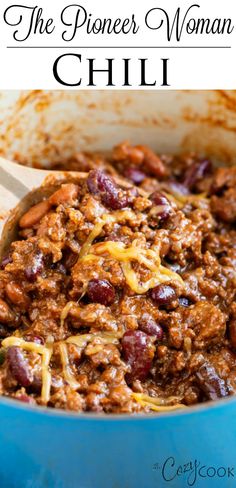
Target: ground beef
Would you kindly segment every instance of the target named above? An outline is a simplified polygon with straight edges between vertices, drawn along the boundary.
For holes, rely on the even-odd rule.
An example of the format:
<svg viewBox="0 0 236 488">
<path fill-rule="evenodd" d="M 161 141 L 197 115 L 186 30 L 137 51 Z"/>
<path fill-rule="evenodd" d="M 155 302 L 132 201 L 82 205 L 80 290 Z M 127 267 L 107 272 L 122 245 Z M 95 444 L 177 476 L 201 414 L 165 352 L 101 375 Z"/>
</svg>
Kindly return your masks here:
<svg viewBox="0 0 236 488">
<path fill-rule="evenodd" d="M 177 157 L 156 154 L 146 146 L 131 146 L 126 142 L 114 148 L 113 153 L 106 156 L 94 154 L 78 154 L 64 168 L 89 172 L 87 177 L 62 184 L 51 196 L 31 208 L 20 219 L 17 240 L 11 244 L 7 255 L 2 257 L 0 282 L 0 393 L 23 402 L 70 410 L 112 413 L 133 413 L 169 410 L 236 394 L 236 230 L 236 170 L 232 168 L 214 168 L 210 161 L 193 155 Z"/>
</svg>

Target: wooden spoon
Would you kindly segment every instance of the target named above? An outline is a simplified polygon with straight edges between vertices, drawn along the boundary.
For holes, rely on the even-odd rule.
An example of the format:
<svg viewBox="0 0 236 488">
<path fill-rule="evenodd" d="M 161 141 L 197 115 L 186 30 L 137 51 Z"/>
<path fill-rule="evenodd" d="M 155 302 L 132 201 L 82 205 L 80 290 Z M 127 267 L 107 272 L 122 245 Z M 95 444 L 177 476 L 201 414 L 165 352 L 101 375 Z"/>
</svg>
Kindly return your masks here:
<svg viewBox="0 0 236 488">
<path fill-rule="evenodd" d="M 41 170 L 27 167 L 14 163 L 6 159 L 0 157 L 0 234 L 1 238 L 0 243 L 0 259 L 4 256 L 10 244 L 17 236 L 18 223 L 21 216 L 33 205 L 39 202 L 43 197 L 47 197 L 51 194 L 64 183 L 70 181 L 77 182 L 82 179 L 87 178 L 88 173 L 82 172 Z M 124 187 L 129 188 L 133 186 L 120 177 L 111 176 L 116 182 Z"/>
</svg>

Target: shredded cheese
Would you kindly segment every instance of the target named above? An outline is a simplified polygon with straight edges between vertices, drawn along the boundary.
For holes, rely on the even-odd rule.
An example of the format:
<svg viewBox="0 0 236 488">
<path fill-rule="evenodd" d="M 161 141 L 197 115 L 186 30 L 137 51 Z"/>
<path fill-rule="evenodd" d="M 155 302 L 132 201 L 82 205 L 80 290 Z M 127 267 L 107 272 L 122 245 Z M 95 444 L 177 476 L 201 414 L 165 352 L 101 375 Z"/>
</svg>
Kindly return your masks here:
<svg viewBox="0 0 236 488">
<path fill-rule="evenodd" d="M 59 345 L 60 357 L 61 355 L 62 369 L 64 378 L 71 388 L 77 390 L 80 385 L 75 379 L 70 369 L 69 359 L 67 350 L 67 346 L 65 343 L 61 342 Z"/>
<path fill-rule="evenodd" d="M 89 334 L 84 334 L 76 336 L 70 336 L 64 341 L 60 341 L 58 345 L 61 359 L 63 376 L 65 380 L 72 389 L 77 390 L 80 386 L 79 382 L 77 382 L 70 368 L 68 352 L 68 344 L 73 344 L 81 348 L 86 347 L 87 343 L 93 339 L 98 338 L 102 344 L 118 344 L 119 339 L 122 335 L 121 333 L 99 332 L 101 333 Z M 53 348 L 56 343 L 44 346 L 32 342 L 28 342 L 16 336 L 12 336 L 2 340 L 2 346 L 6 348 L 14 346 L 20 347 L 28 351 L 36 352 L 42 356 L 42 382 L 41 399 L 43 403 L 47 404 L 50 398 L 51 382 L 51 374 L 49 370 L 50 361 L 53 353 Z M 149 407 L 149 409 L 158 412 L 175 410 L 181 408 L 185 408 L 186 406 L 178 402 L 178 398 L 170 397 L 166 399 L 162 398 L 154 398 L 144 394 L 132 393 L 134 400 L 144 407 Z M 175 401 L 177 402 L 172 405 L 168 404 Z"/>
<path fill-rule="evenodd" d="M 97 255 L 98 254 L 103 254 L 107 252 L 114 258 L 122 262 L 128 262 L 132 260 L 137 260 L 140 264 L 144 264 L 147 268 L 153 271 L 155 270 L 155 263 L 154 261 L 158 260 L 158 265 L 160 261 L 159 255 L 154 253 L 151 249 L 147 250 L 132 245 L 126 248 L 124 242 L 118 242 L 108 241 L 97 245 L 93 247 Z M 148 256 L 152 257 L 152 260 L 147 258 Z"/>
<path fill-rule="evenodd" d="M 169 405 L 166 403 L 176 399 L 170 397 L 167 399 L 150 397 L 149 395 L 137 393 L 132 393 L 132 396 L 135 400 L 139 404 L 144 407 L 146 406 L 150 408 L 151 410 L 159 412 L 162 412 L 167 411 L 165 412 L 171 411 L 182 408 L 187 408 L 184 404 L 178 403 L 173 404 L 175 405 Z"/>
<path fill-rule="evenodd" d="M 134 292 L 138 294 L 142 294 L 146 293 L 149 289 L 153 288 L 159 284 L 164 282 L 169 281 L 174 278 L 173 277 L 171 271 L 169 273 L 171 274 L 163 274 L 158 270 L 156 270 L 155 275 L 155 276 L 151 278 L 147 281 L 140 284 L 137 275 L 132 268 L 131 263 L 122 263 L 122 267 L 124 275 L 125 275 L 126 281 L 129 286 Z M 160 267 L 161 270 L 164 267 Z"/>
<path fill-rule="evenodd" d="M 183 283 L 183 281 L 179 275 L 161 265 L 161 260 L 158 251 L 153 249 L 146 249 L 135 245 L 135 241 L 127 248 L 124 243 L 109 241 L 93 245 L 93 241 L 100 235 L 105 224 L 113 222 L 122 222 L 133 218 L 134 214 L 131 210 L 116 211 L 112 215 L 106 214 L 102 216 L 100 221 L 96 224 L 81 249 L 79 259 L 86 261 L 97 259 L 107 253 L 113 258 L 120 262 L 127 283 L 132 290 L 139 294 L 145 293 L 158 284 L 171 280 Z M 73 344 L 80 348 L 84 348 L 92 339 L 97 338 L 103 344 L 118 344 L 119 338 L 123 335 L 118 333 L 99 332 L 101 333 L 85 334 L 69 337 L 64 341 L 60 341 L 58 344 L 61 360 L 64 379 L 69 384 L 72 389 L 78 389 L 80 385 L 75 379 L 70 367 L 68 352 L 68 344 Z M 7 348 L 14 346 L 20 347 L 25 350 L 37 353 L 42 356 L 42 383 L 41 398 L 43 403 L 47 404 L 50 398 L 51 383 L 50 362 L 53 353 L 54 343 L 47 343 L 45 346 L 31 342 L 25 341 L 21 338 L 16 336 L 6 338 L 2 341 L 2 345 Z M 133 393 L 133 398 L 142 405 L 156 411 L 163 411 L 185 407 L 181 404 L 169 405 L 160 404 L 160 400 L 145 395 Z M 148 281 L 141 283 L 137 274 L 132 267 L 132 261 L 136 261 L 151 271 L 152 275 Z M 61 315 L 61 327 L 63 327 L 65 320 L 72 309 L 76 307 L 76 312 L 80 310 L 77 302 L 69 301 L 63 309 Z"/>
<path fill-rule="evenodd" d="M 129 210 L 126 210 L 122 211 L 118 211 L 113 213 L 115 214 L 106 214 L 102 216 L 100 221 L 96 224 L 88 237 L 86 241 L 83 245 L 80 252 L 80 258 L 82 258 L 88 254 L 90 250 L 91 246 L 93 242 L 100 234 L 105 224 L 115 222 L 119 223 L 118 222 L 131 219 L 133 218 L 133 212 Z"/>
<path fill-rule="evenodd" d="M 167 196 L 169 200 L 174 202 L 179 208 L 183 208 L 186 203 L 190 203 L 195 204 L 193 203 L 198 203 L 202 200 L 204 204 L 209 204 L 209 198 L 207 198 L 206 193 L 203 193 L 191 195 L 185 195 L 175 192 L 170 193 L 165 191 L 162 192 Z"/>
<path fill-rule="evenodd" d="M 77 389 L 80 385 L 75 379 L 70 369 L 68 353 L 67 348 L 67 344 L 73 344 L 81 348 L 84 348 L 88 342 L 95 338 L 98 338 L 102 344 L 118 344 L 121 334 L 117 334 L 106 332 L 102 333 L 86 334 L 75 336 L 70 336 L 64 341 L 59 342 L 58 344 L 61 360 L 64 379 L 65 379 L 72 389 Z M 11 336 L 2 341 L 2 346 L 6 348 L 14 346 L 20 347 L 25 350 L 35 352 L 42 356 L 42 380 L 41 399 L 43 403 L 47 404 L 50 398 L 51 380 L 51 374 L 49 370 L 50 361 L 53 353 L 53 348 L 56 343 L 44 346 L 37 344 L 33 342 L 29 342 L 15 336 Z"/>
<path fill-rule="evenodd" d="M 2 341 L 2 346 L 6 348 L 10 347 L 15 346 L 19 347 L 27 351 L 31 351 L 40 354 L 42 357 L 42 384 L 41 397 L 42 401 L 46 404 L 48 403 L 50 397 L 51 379 L 51 374 L 49 370 L 49 365 L 52 353 L 52 347 L 39 345 L 33 342 L 24 341 L 23 339 L 13 336 L 7 338 Z"/>
<path fill-rule="evenodd" d="M 92 247 L 92 252 L 100 255 L 108 253 L 115 259 L 121 262 L 122 269 L 126 279 L 126 281 L 130 288 L 136 293 L 141 294 L 145 293 L 150 289 L 161 283 L 169 281 L 176 281 L 183 284 L 182 278 L 176 273 L 161 265 L 160 260 L 159 253 L 151 249 L 146 250 L 142 248 L 132 245 L 126 249 L 124 243 L 120 242 L 107 241 Z M 147 267 L 154 275 L 146 282 L 140 283 L 136 273 L 132 268 L 131 261 L 137 261 Z M 93 254 L 86 255 L 87 260 L 92 259 Z"/>
<path fill-rule="evenodd" d="M 116 344 L 118 343 L 118 338 L 114 334 L 108 333 L 100 333 L 96 334 L 85 334 L 77 336 L 71 336 L 67 338 L 65 342 L 59 342 L 59 349 L 61 358 L 63 374 L 64 378 L 69 385 L 73 389 L 78 389 L 80 385 L 75 379 L 71 371 L 69 361 L 68 353 L 67 348 L 67 344 L 74 344 L 80 348 L 84 348 L 90 340 L 96 337 L 100 339 L 103 344 L 111 343 Z"/>
<path fill-rule="evenodd" d="M 98 338 L 103 344 L 107 344 L 111 343 L 114 344 L 118 344 L 120 335 L 116 334 L 108 333 L 103 332 L 105 333 L 84 334 L 77 336 L 72 336 L 66 339 L 66 342 L 74 344 L 81 348 L 85 347 L 88 342 L 94 338 Z"/>
<path fill-rule="evenodd" d="M 23 339 L 13 336 L 7 338 L 2 341 L 2 346 L 6 348 L 14 346 L 20 347 L 26 350 L 38 353 L 42 355 L 45 351 L 45 347 L 39 344 L 32 342 L 24 341 Z"/>
<path fill-rule="evenodd" d="M 49 365 L 53 350 L 52 347 L 46 347 L 44 352 L 42 356 L 42 385 L 41 398 L 43 403 L 47 404 L 50 398 L 51 382 L 51 374 L 49 370 Z"/>
<path fill-rule="evenodd" d="M 176 281 L 183 284 L 182 278 L 176 273 L 161 265 L 160 257 L 158 252 L 151 249 L 144 249 L 134 245 L 134 242 L 130 246 L 126 248 L 124 243 L 109 241 L 93 245 L 94 239 L 98 237 L 106 223 L 119 222 L 133 218 L 133 212 L 128 210 L 114 212 L 112 215 L 108 214 L 103 215 L 101 219 L 94 227 L 80 251 L 80 260 L 83 260 L 84 262 L 96 260 L 98 255 L 103 255 L 107 253 L 111 255 L 111 257 L 122 263 L 121 266 L 127 283 L 132 290 L 138 294 L 144 294 L 150 289 L 161 283 L 169 281 Z M 145 266 L 154 274 L 148 281 L 141 283 L 137 275 L 132 268 L 131 263 L 132 261 L 136 261 Z M 69 312 L 71 305 L 67 304 L 62 314 L 61 323 L 63 324 L 65 319 Z"/>
<path fill-rule="evenodd" d="M 93 241 L 96 238 L 99 236 L 103 228 L 106 223 L 105 216 L 104 216 L 101 221 L 96 224 L 85 242 L 82 247 L 79 256 L 80 258 L 84 257 L 89 251 Z"/>
<path fill-rule="evenodd" d="M 60 320 L 61 327 L 65 326 L 64 325 L 65 320 L 67 317 L 72 308 L 76 307 L 74 306 L 78 307 L 78 305 L 77 303 L 73 301 L 69 301 L 65 306 L 62 311 L 61 313 Z"/>
</svg>

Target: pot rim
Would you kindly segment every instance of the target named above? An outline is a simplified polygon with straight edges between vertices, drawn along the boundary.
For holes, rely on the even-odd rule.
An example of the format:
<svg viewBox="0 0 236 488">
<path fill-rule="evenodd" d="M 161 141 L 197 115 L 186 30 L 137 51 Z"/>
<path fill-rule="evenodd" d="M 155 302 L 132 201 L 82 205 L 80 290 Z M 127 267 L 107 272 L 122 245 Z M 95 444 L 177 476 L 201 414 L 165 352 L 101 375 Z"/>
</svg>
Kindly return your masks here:
<svg viewBox="0 0 236 488">
<path fill-rule="evenodd" d="M 128 414 L 130 413 L 118 414 L 94 413 L 78 413 L 61 409 L 55 409 L 51 407 L 43 407 L 36 405 L 25 404 L 13 398 L 1 396 L 0 399 L 0 407 L 5 406 L 15 410 L 20 410 L 41 416 L 47 415 L 48 418 L 60 418 L 73 421 L 111 421 L 115 422 L 124 421 L 149 421 L 168 418 L 176 418 L 184 416 L 196 415 L 208 411 L 221 410 L 226 407 L 236 403 L 236 396 L 233 396 L 222 399 L 197 404 L 193 406 L 171 411 L 172 412 L 148 413 Z"/>
</svg>

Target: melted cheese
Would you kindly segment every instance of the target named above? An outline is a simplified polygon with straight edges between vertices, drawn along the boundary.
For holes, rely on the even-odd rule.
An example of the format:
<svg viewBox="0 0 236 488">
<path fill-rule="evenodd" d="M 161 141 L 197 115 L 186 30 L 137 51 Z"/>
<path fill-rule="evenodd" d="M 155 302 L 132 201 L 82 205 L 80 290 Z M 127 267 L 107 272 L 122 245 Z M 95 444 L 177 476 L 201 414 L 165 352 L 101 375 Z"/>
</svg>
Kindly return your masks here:
<svg viewBox="0 0 236 488">
<path fill-rule="evenodd" d="M 59 345 L 60 357 L 61 355 L 62 369 L 64 378 L 69 385 L 72 389 L 78 389 L 80 385 L 75 379 L 70 369 L 69 359 L 68 355 L 67 346 L 63 341 Z"/>
<path fill-rule="evenodd" d="M 49 370 L 49 366 L 53 350 L 52 347 L 47 347 L 44 352 L 42 356 L 42 383 L 41 398 L 44 403 L 47 404 L 50 398 L 51 382 L 51 374 Z"/>
<path fill-rule="evenodd" d="M 101 221 L 96 224 L 85 242 L 82 247 L 80 251 L 79 257 L 82 258 L 88 253 L 91 247 L 92 243 L 100 234 L 103 228 L 106 223 L 105 216 L 104 217 Z"/>
<path fill-rule="evenodd" d="M 50 398 L 51 380 L 51 374 L 49 370 L 49 366 L 52 354 L 53 354 L 53 344 L 45 346 L 40 345 L 33 342 L 27 342 L 20 338 L 12 336 L 2 340 L 2 346 L 6 348 L 14 346 L 20 347 L 25 350 L 37 353 L 42 356 L 42 382 L 41 399 L 43 403 L 47 404 Z M 69 360 L 67 349 L 67 344 L 73 344 L 83 349 L 91 339 L 97 338 L 104 344 L 112 343 L 117 345 L 118 343 L 119 334 L 105 333 L 89 334 L 83 334 L 81 335 L 68 337 L 66 341 L 62 341 L 58 344 L 62 365 L 64 378 L 72 389 L 77 389 L 80 385 L 75 379 L 70 369 Z"/>
<path fill-rule="evenodd" d="M 2 341 L 2 346 L 6 348 L 16 346 L 28 351 L 34 352 L 40 354 L 42 357 L 42 384 L 41 397 L 42 401 L 46 404 L 49 400 L 50 396 L 51 382 L 51 374 L 49 370 L 49 365 L 52 353 L 52 346 L 44 346 L 37 344 L 33 342 L 24 341 L 23 339 L 13 336 L 7 338 Z"/>
<path fill-rule="evenodd" d="M 115 259 L 122 262 L 129 262 L 132 260 L 137 260 L 140 264 L 144 264 L 147 268 L 153 271 L 155 268 L 155 261 L 158 260 L 158 265 L 160 262 L 159 255 L 155 254 L 152 250 L 146 250 L 136 246 L 132 245 L 126 248 L 124 242 L 117 242 L 109 241 L 102 243 L 95 246 L 94 247 L 96 254 L 103 254 L 107 252 Z M 148 258 L 151 256 L 152 260 Z"/>
<path fill-rule="evenodd" d="M 64 325 L 65 320 L 67 317 L 71 309 L 75 307 L 75 306 L 78 307 L 78 305 L 77 303 L 73 301 L 69 301 L 65 306 L 63 309 L 61 313 L 60 320 L 61 327 L 65 326 Z"/>
<path fill-rule="evenodd" d="M 82 258 L 89 253 L 91 246 L 93 242 L 100 234 L 105 224 L 115 222 L 120 222 L 131 219 L 134 217 L 134 213 L 132 211 L 128 210 L 123 210 L 125 211 L 118 211 L 113 213 L 115 214 L 107 214 L 103 215 L 100 221 L 96 224 L 88 237 L 86 241 L 83 245 L 80 252 L 80 258 Z"/>
<path fill-rule="evenodd" d="M 166 412 L 171 411 L 182 408 L 187 408 L 184 404 L 178 403 L 176 403 L 172 405 L 168 405 L 167 402 L 169 403 L 171 401 L 176 399 L 171 397 L 170 397 L 166 399 L 160 398 L 155 398 L 148 396 L 150 395 L 136 393 L 132 393 L 132 396 L 135 400 L 139 404 L 144 407 L 146 406 L 150 408 L 152 410 L 158 412 Z"/>
<path fill-rule="evenodd" d="M 126 220 L 133 219 L 134 213 L 130 210 L 116 211 L 112 214 L 105 214 L 95 226 L 82 247 L 80 253 L 80 260 L 87 261 L 95 261 L 98 255 L 103 255 L 107 253 L 113 258 L 122 263 L 121 266 L 127 283 L 132 290 L 136 293 L 141 294 L 145 293 L 150 289 L 161 283 L 169 281 L 176 281 L 183 284 L 182 278 L 176 273 L 161 265 L 160 257 L 158 252 L 151 249 L 144 249 L 133 244 L 126 248 L 124 243 L 109 241 L 93 245 L 93 241 L 99 236 L 105 224 L 113 222 L 122 222 Z M 131 263 L 132 261 L 136 261 L 143 265 L 153 273 L 153 275 L 147 282 L 141 283 L 137 275 L 132 268 Z M 62 313 L 61 323 L 64 324 L 64 321 L 69 312 L 71 305 L 67 304 Z"/>
<path fill-rule="evenodd" d="M 79 347 L 80 348 L 84 348 L 92 337 L 92 334 L 81 334 L 83 335 L 75 336 L 70 336 L 70 337 L 66 339 L 66 343 L 70 343 L 75 345 Z"/>
<path fill-rule="evenodd" d="M 173 278 L 171 273 L 171 271 L 169 275 L 167 274 L 162 274 L 160 270 L 156 270 L 154 276 L 145 282 L 141 283 L 140 283 L 137 275 L 132 268 L 131 263 L 122 263 L 122 267 L 124 275 L 125 275 L 126 281 L 129 286 L 134 292 L 138 294 L 142 294 L 146 293 L 149 289 L 153 288 L 159 284 L 162 283 L 169 281 Z M 162 268 L 164 267 L 160 267 L 160 269 Z"/>
<path fill-rule="evenodd" d="M 145 249 L 132 245 L 126 249 L 124 243 L 120 242 L 107 241 L 92 247 L 92 251 L 99 255 L 109 253 L 111 257 L 121 262 L 121 265 L 126 281 L 129 286 L 135 293 L 140 294 L 146 293 L 150 289 L 161 283 L 169 281 L 176 281 L 183 284 L 182 278 L 176 273 L 161 265 L 159 254 L 152 249 L 145 250 Z M 148 268 L 154 275 L 147 281 L 141 284 L 136 272 L 132 268 L 131 261 L 137 261 Z M 86 255 L 86 259 L 92 259 L 93 254 Z"/>
<path fill-rule="evenodd" d="M 164 195 L 165 194 L 169 200 L 174 202 L 179 208 L 183 208 L 187 203 L 199 203 L 202 201 L 205 205 L 209 204 L 209 198 L 207 198 L 207 194 L 205 193 L 185 195 L 175 192 L 170 193 L 168 192 L 163 191 Z"/>
<path fill-rule="evenodd" d="M 2 346 L 6 348 L 14 346 L 20 347 L 28 351 L 30 351 L 38 353 L 42 355 L 45 351 L 45 347 L 36 343 L 32 342 L 24 341 L 23 339 L 13 336 L 7 338 L 2 341 Z"/>
<path fill-rule="evenodd" d="M 69 385 L 73 389 L 78 389 L 80 385 L 75 379 L 71 371 L 69 361 L 68 353 L 67 348 L 67 344 L 74 344 L 80 348 L 84 348 L 90 340 L 96 337 L 104 344 L 110 343 L 117 344 L 119 339 L 110 333 L 99 333 L 97 334 L 85 334 L 77 336 L 71 336 L 65 340 L 67 341 L 59 343 L 59 348 L 63 370 L 63 374 L 64 378 Z"/>
<path fill-rule="evenodd" d="M 71 343 L 76 345 L 81 348 L 85 347 L 87 343 L 91 340 L 95 338 L 98 338 L 103 344 L 107 344 L 111 343 L 114 344 L 118 344 L 120 336 L 119 334 L 105 333 L 100 332 L 100 333 L 89 334 L 85 334 L 76 336 L 72 336 L 67 339 L 66 340 L 67 343 Z"/>
</svg>

